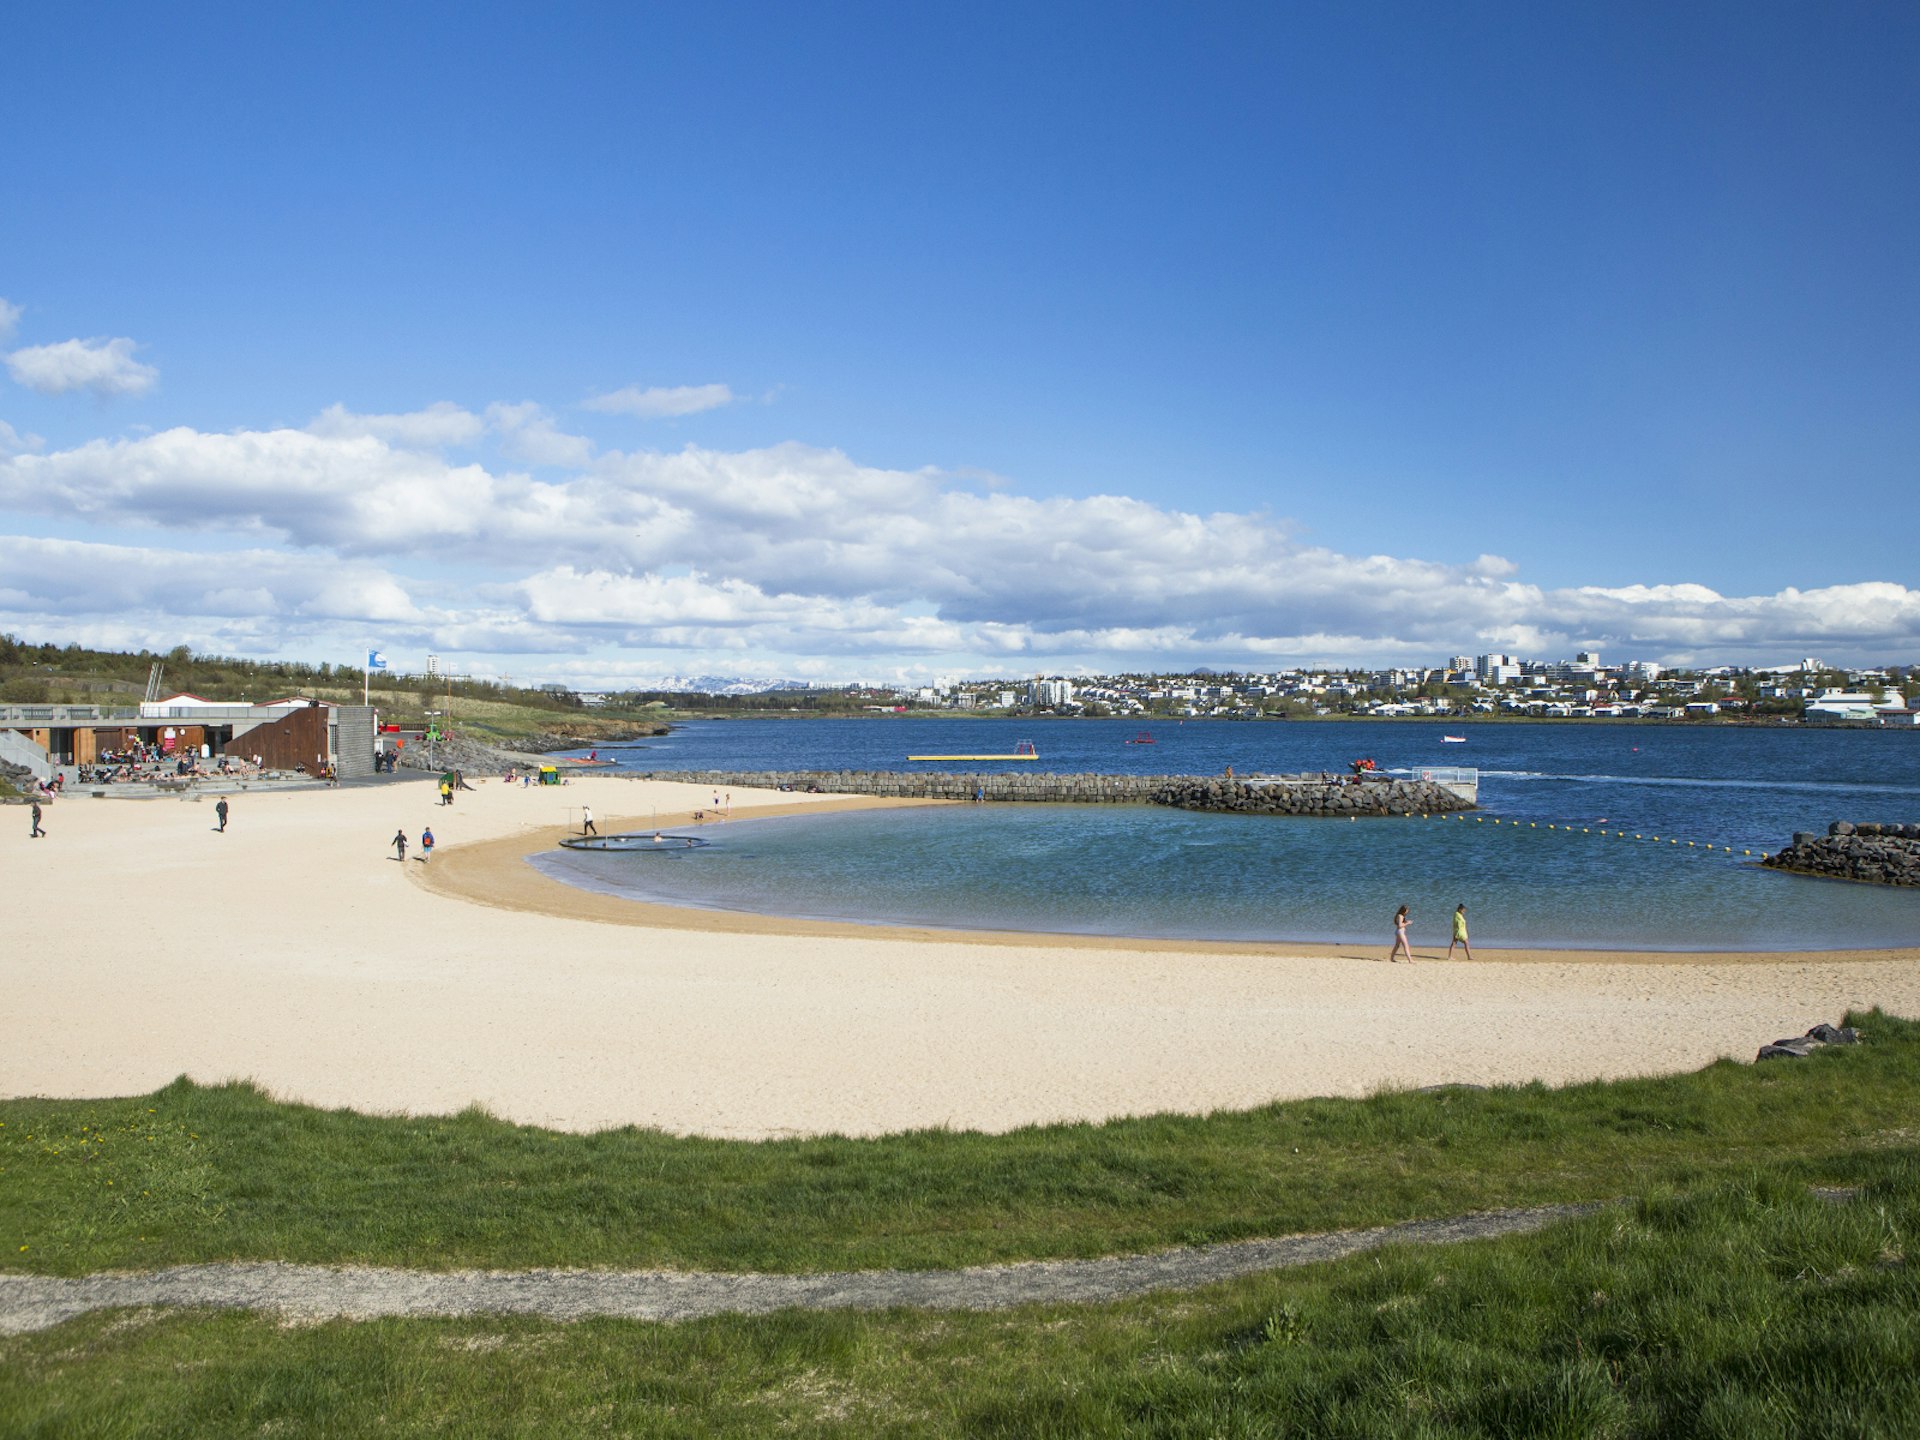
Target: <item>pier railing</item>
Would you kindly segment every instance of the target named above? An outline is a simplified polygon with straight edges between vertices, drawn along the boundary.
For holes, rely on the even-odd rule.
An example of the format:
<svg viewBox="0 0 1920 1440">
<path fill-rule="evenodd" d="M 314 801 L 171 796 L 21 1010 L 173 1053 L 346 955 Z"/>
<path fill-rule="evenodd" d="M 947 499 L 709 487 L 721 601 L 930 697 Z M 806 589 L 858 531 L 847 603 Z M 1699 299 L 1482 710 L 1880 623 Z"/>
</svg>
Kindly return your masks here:
<svg viewBox="0 0 1920 1440">
<path fill-rule="evenodd" d="M 1410 780 L 1439 786 L 1477 806 L 1478 798 L 1478 769 L 1470 767 L 1428 766 L 1407 769 L 1403 771 L 1396 769 L 1394 773 Z"/>
</svg>

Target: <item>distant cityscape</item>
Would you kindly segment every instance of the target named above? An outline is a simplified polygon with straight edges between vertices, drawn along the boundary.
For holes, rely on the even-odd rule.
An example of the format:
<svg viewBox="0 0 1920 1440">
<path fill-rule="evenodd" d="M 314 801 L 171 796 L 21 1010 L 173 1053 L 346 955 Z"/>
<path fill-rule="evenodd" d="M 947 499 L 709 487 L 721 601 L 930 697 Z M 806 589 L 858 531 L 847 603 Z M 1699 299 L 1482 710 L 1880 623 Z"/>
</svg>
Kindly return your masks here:
<svg viewBox="0 0 1920 1440">
<path fill-rule="evenodd" d="M 836 696 L 879 711 L 938 710 L 1120 717 L 1245 718 L 1510 716 L 1551 719 L 1662 719 L 1769 718 L 1908 725 L 1920 724 L 1920 666 L 1830 667 L 1814 657 L 1777 667 L 1670 668 L 1642 659 L 1609 665 L 1598 652 L 1581 651 L 1568 660 L 1539 661 L 1506 654 L 1454 655 L 1438 668 L 1294 668 L 1262 672 L 1193 671 L 1005 680 L 946 680 L 906 687 L 862 683 L 832 686 L 711 676 L 669 677 L 649 687 L 579 697 L 589 705 L 689 694 L 725 697 Z"/>
</svg>

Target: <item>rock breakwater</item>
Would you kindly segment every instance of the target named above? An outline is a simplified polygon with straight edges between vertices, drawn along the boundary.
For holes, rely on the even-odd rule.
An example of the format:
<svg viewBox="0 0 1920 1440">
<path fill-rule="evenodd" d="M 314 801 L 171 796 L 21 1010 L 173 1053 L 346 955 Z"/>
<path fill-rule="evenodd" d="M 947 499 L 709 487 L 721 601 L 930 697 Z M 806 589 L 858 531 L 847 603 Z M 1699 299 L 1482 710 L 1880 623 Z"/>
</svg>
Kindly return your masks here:
<svg viewBox="0 0 1920 1440">
<path fill-rule="evenodd" d="M 874 796 L 882 798 L 1004 802 L 1157 805 L 1204 811 L 1333 817 L 1404 815 L 1473 809 L 1473 802 L 1437 783 L 1393 778 L 1354 783 L 1330 774 L 1249 777 L 1241 779 L 1101 774 L 1001 773 L 913 773 L 882 771 L 652 771 L 637 778 L 676 781 L 722 789 L 753 788 Z"/>
<path fill-rule="evenodd" d="M 1920 824 L 1893 824 L 1834 822 L 1825 837 L 1813 832 L 1796 832 L 1791 845 L 1762 861 L 1765 866 L 1795 873 L 1887 885 L 1920 887 Z"/>
</svg>

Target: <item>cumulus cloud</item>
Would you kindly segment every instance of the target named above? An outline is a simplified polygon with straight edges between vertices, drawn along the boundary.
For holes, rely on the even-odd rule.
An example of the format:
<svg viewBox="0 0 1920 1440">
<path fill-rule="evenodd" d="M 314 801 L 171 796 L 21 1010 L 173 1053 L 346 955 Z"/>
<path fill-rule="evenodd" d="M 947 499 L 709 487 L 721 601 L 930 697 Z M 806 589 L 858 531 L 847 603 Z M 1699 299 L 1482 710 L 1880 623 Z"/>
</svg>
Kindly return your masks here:
<svg viewBox="0 0 1920 1440">
<path fill-rule="evenodd" d="M 977 488 L 939 472 L 863 466 L 841 452 L 790 443 L 751 451 L 597 452 L 536 404 L 493 405 L 480 415 L 446 403 L 406 415 L 357 416 L 333 406 L 306 429 L 207 433 L 184 428 L 46 453 L 0 452 L 0 506 L 75 523 L 240 536 L 254 557 L 286 554 L 292 580 L 277 580 L 266 561 L 179 561 L 195 606 L 258 617 L 265 593 L 276 625 L 349 615 L 417 629 L 440 648 L 577 651 L 644 647 L 712 656 L 782 657 L 790 674 L 804 657 L 966 657 L 988 670 L 1075 663 L 1101 668 L 1204 656 L 1219 664 L 1427 658 L 1470 647 L 1549 656 L 1591 646 L 1652 660 L 1687 654 L 1774 660 L 1808 652 L 1894 656 L 1920 649 L 1920 592 L 1888 581 L 1732 597 L 1692 583 L 1544 589 L 1496 554 L 1459 565 L 1305 545 L 1260 513 L 1196 514 L 1117 495 L 1045 499 Z M 539 475 L 446 460 L 434 446 L 465 443 L 478 423 Z M 0 603 L 0 615 L 47 612 L 56 577 L 42 564 L 31 604 Z M 110 584 L 99 613 L 146 602 Z M 111 561 L 125 585 L 162 561 Z M 68 580 L 109 562 L 68 560 Z M 168 585 L 155 585 L 156 605 L 176 604 Z M 460 586 L 436 577 L 458 566 Z"/>
<path fill-rule="evenodd" d="M 95 616 L 131 613 L 171 616 L 334 619 L 371 622 L 411 622 L 424 616 L 400 580 L 379 567 L 264 549 L 209 553 L 66 540 L 0 536 L 0 571 L 6 578 L 0 597 L 9 609 L 29 609 L 48 614 Z"/>
<path fill-rule="evenodd" d="M 16 329 L 22 310 L 20 306 L 0 297 L 0 342 L 9 339 Z"/>
<path fill-rule="evenodd" d="M 585 438 L 560 431 L 546 408 L 530 401 L 517 404 L 496 403 L 488 407 L 487 421 L 500 436 L 503 450 L 511 457 L 536 466 L 580 469 L 592 459 L 595 447 Z"/>
<path fill-rule="evenodd" d="M 660 387 L 643 388 L 635 385 L 582 401 L 583 408 L 600 412 L 628 414 L 646 418 L 669 418 L 693 414 L 729 405 L 736 399 L 727 384 L 709 384 L 697 386 Z"/>
<path fill-rule="evenodd" d="M 5 357 L 9 372 L 17 383 L 43 394 L 58 394 L 85 389 L 103 398 L 139 394 L 151 389 L 158 379 L 158 370 L 133 358 L 135 342 L 127 337 L 105 339 L 71 340 L 16 350 Z"/>
<path fill-rule="evenodd" d="M 439 401 L 419 411 L 389 414 L 357 414 L 337 403 L 320 413 L 306 428 L 312 434 L 329 438 L 373 437 L 406 448 L 434 449 L 474 444 L 486 430 L 486 420 L 451 402 Z"/>
<path fill-rule="evenodd" d="M 43 448 L 44 442 L 39 436 L 18 431 L 6 421 L 0 419 L 0 461 L 15 455 L 28 453 Z"/>
</svg>

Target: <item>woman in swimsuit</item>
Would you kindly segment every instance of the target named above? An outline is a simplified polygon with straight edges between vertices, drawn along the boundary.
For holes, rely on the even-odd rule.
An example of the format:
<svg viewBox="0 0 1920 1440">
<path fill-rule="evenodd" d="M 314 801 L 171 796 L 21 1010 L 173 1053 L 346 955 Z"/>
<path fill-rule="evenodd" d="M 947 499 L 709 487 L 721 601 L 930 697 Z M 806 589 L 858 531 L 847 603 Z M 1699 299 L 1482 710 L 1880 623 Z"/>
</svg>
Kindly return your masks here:
<svg viewBox="0 0 1920 1440">
<path fill-rule="evenodd" d="M 1397 910 L 1394 918 L 1395 930 L 1395 940 L 1389 959 L 1397 963 L 1403 951 L 1409 964 L 1414 962 L 1407 937 L 1408 907 L 1403 904 Z"/>
</svg>

